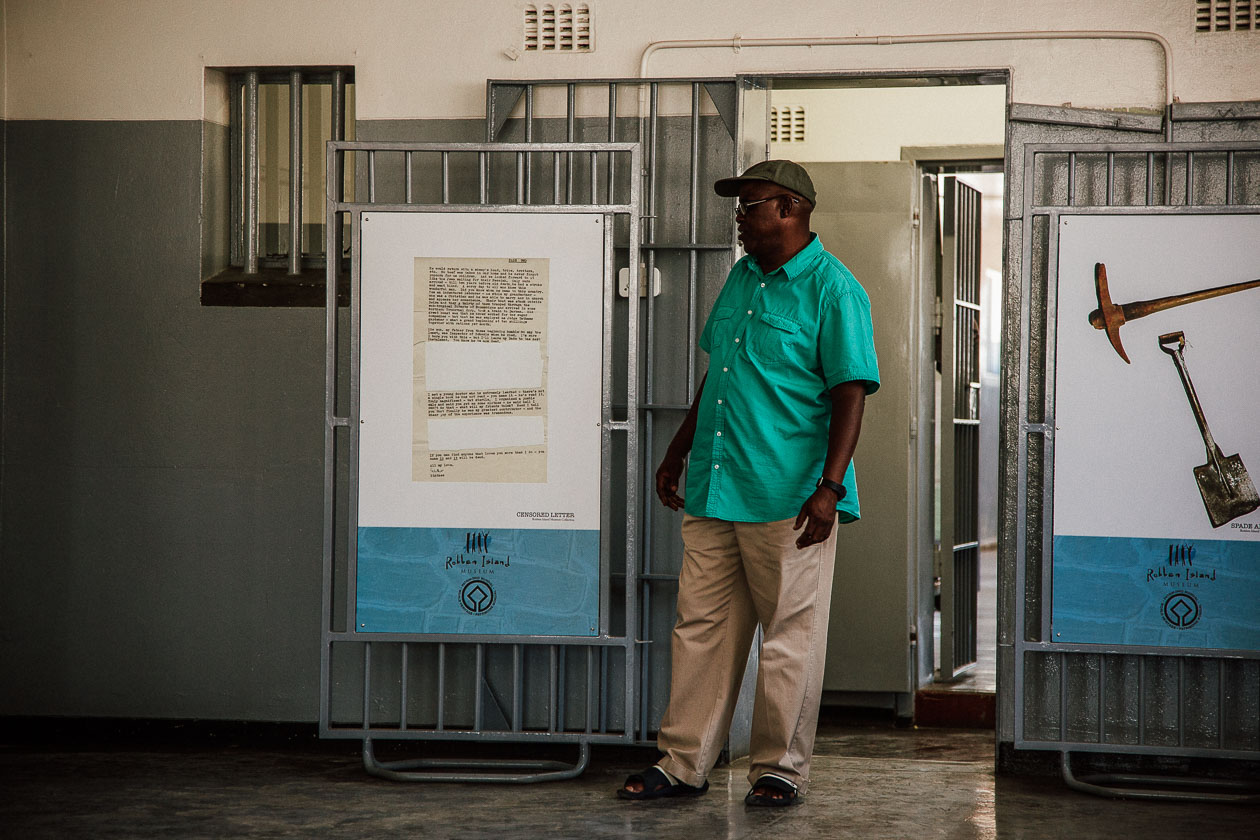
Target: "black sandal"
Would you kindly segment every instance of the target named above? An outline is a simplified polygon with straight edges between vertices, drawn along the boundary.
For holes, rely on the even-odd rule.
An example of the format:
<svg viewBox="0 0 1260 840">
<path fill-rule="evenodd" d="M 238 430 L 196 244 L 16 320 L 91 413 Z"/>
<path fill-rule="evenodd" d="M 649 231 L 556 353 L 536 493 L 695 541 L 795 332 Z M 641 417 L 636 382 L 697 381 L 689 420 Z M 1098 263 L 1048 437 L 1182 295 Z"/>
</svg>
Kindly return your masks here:
<svg viewBox="0 0 1260 840">
<path fill-rule="evenodd" d="M 746 805 L 764 807 L 781 807 L 799 803 L 799 792 L 796 786 L 781 777 L 769 774 L 764 774 L 755 781 L 744 800 Z M 774 796 L 767 792 L 757 793 L 758 789 L 773 791 L 783 795 Z"/>
<path fill-rule="evenodd" d="M 695 797 L 704 794 L 710 788 L 707 780 L 699 787 L 688 785 L 681 782 L 673 783 L 660 768 L 654 766 L 639 773 L 630 775 L 623 786 L 616 791 L 619 798 L 630 800 L 646 800 L 675 797 Z M 632 791 L 625 787 L 633 783 L 642 784 L 642 791 Z"/>
</svg>

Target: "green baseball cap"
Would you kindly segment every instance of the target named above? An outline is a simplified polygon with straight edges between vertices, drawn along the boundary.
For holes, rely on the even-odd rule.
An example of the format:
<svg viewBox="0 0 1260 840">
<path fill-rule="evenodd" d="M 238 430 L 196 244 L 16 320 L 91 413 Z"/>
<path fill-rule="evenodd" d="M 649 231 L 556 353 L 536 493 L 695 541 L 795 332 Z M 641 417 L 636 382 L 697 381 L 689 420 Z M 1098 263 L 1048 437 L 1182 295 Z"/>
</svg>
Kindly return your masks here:
<svg viewBox="0 0 1260 840">
<path fill-rule="evenodd" d="M 737 197 L 742 186 L 747 183 L 755 181 L 765 181 L 777 184 L 806 198 L 812 205 L 816 205 L 816 192 L 809 174 L 802 166 L 792 161 L 784 160 L 768 160 L 753 165 L 740 176 L 720 179 L 714 183 L 714 190 L 721 197 Z"/>
</svg>

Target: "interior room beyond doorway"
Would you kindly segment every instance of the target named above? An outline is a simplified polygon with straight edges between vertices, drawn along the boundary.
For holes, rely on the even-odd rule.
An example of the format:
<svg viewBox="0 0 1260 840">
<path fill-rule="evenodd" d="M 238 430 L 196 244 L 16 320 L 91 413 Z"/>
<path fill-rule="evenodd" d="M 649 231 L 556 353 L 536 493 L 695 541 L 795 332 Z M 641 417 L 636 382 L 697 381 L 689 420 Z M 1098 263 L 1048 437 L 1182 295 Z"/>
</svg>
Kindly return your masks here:
<svg viewBox="0 0 1260 840">
<path fill-rule="evenodd" d="M 770 157 L 800 161 L 830 187 L 821 191 L 814 225 L 826 247 L 850 267 L 871 296 L 884 385 L 869 402 L 857 459 L 863 511 L 862 521 L 843 530 L 833 600 L 824 703 L 840 706 L 891 707 L 902 717 L 913 702 L 906 697 L 934 683 L 995 692 L 996 605 L 997 361 L 999 357 L 1002 254 L 1003 149 L 1007 99 L 1004 77 L 979 74 L 964 78 L 829 79 L 775 78 L 770 81 Z M 938 302 L 943 218 L 936 186 L 943 172 L 980 191 L 979 360 L 973 383 L 979 412 L 977 494 L 974 505 L 978 603 L 976 610 L 977 663 L 950 681 L 939 672 L 941 621 L 936 610 L 942 564 L 950 563 L 952 545 L 940 552 L 940 454 L 935 336 L 948 309 Z M 859 583 L 854 574 L 878 579 Z"/>
</svg>

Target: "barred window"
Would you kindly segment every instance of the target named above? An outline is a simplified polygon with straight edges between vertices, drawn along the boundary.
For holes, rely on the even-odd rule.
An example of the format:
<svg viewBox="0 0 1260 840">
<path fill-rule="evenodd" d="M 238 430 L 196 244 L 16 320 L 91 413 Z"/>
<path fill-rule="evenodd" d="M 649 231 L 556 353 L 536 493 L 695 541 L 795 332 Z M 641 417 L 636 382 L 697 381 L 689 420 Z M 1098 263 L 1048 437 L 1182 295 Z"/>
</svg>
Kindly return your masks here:
<svg viewBox="0 0 1260 840">
<path fill-rule="evenodd" d="M 322 305 L 327 249 L 325 240 L 326 140 L 353 138 L 353 69 L 344 67 L 268 67 L 264 68 L 222 68 L 228 95 L 226 167 L 206 166 L 206 191 L 227 195 L 219 203 L 227 218 L 215 224 L 209 244 L 203 231 L 203 275 L 211 274 L 202 287 L 202 304 L 245 304 L 244 298 L 257 299 L 260 305 Z M 259 285 L 277 284 L 289 292 L 260 292 Z M 354 172 L 346 172 L 343 187 L 349 196 Z M 342 237 L 343 252 L 350 239 Z"/>
</svg>

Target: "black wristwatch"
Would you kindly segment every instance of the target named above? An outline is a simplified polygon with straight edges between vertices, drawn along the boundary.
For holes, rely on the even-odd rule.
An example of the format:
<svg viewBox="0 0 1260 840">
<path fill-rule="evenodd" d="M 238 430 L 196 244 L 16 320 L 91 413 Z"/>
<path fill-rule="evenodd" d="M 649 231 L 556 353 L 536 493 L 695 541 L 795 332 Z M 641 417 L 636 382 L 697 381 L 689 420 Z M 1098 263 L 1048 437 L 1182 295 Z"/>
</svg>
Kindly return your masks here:
<svg viewBox="0 0 1260 840">
<path fill-rule="evenodd" d="M 821 476 L 817 483 L 816 487 L 825 487 L 836 493 L 838 501 L 844 499 L 847 492 L 844 485 Z"/>
</svg>

